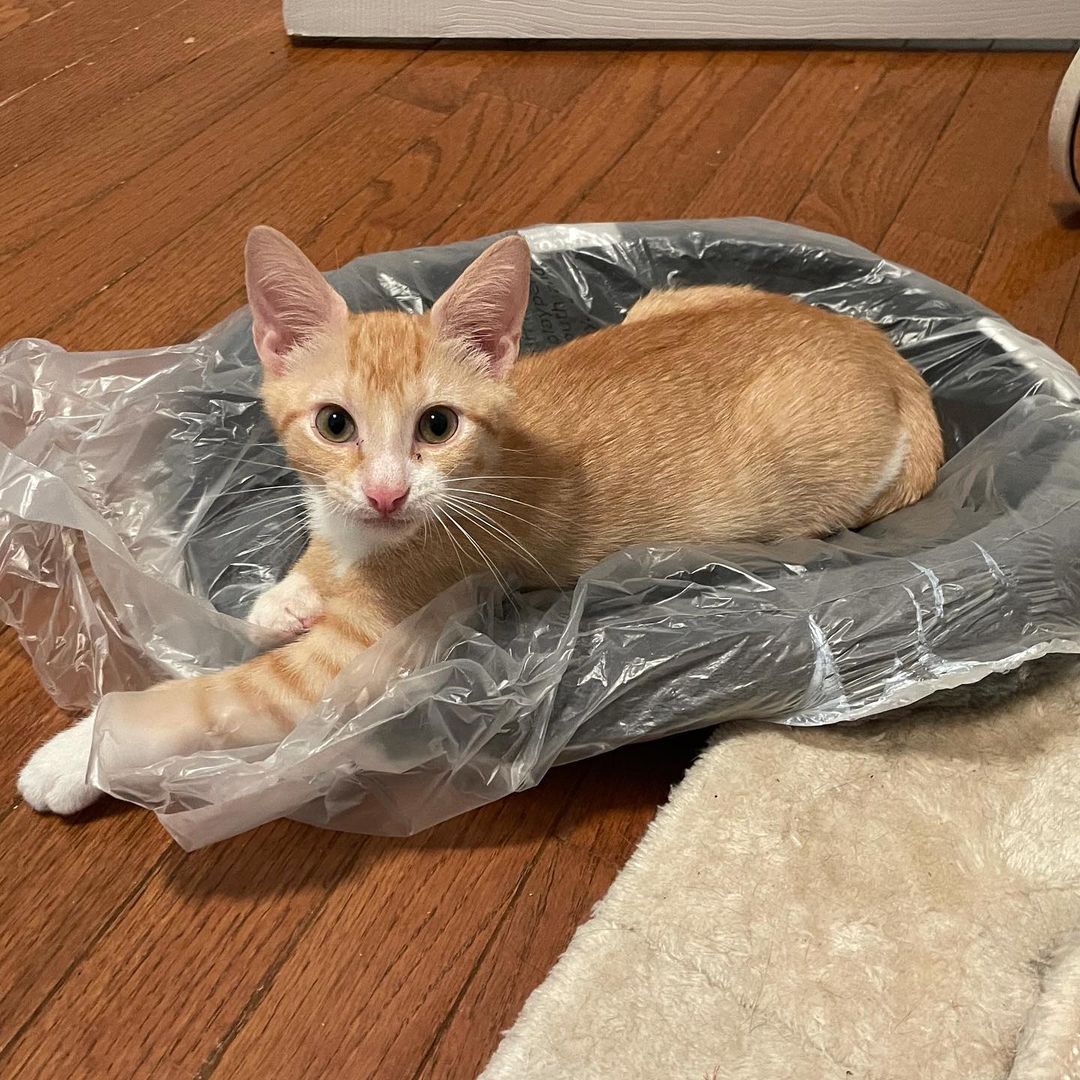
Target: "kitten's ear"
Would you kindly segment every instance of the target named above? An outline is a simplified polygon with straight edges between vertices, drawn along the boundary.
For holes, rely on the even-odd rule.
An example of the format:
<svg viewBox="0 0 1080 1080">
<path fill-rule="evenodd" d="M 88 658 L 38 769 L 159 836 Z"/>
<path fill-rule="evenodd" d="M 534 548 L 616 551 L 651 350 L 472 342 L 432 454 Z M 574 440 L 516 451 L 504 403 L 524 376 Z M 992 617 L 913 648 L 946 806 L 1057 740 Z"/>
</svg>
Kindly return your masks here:
<svg viewBox="0 0 1080 1080">
<path fill-rule="evenodd" d="M 529 297 L 530 255 L 526 241 L 520 235 L 512 235 L 495 243 L 482 253 L 435 304 L 432 310 L 432 323 L 437 336 L 449 340 L 463 341 L 483 356 L 491 373 L 498 378 L 504 377 L 510 370 L 518 354 L 523 321 Z"/>
<path fill-rule="evenodd" d="M 278 231 L 266 226 L 257 226 L 249 232 L 245 249 L 247 294 L 253 317 L 253 335 L 258 355 L 271 372 L 282 374 L 289 351 L 315 335 L 344 325 L 348 312 L 345 302 L 298 247 Z"/>
</svg>

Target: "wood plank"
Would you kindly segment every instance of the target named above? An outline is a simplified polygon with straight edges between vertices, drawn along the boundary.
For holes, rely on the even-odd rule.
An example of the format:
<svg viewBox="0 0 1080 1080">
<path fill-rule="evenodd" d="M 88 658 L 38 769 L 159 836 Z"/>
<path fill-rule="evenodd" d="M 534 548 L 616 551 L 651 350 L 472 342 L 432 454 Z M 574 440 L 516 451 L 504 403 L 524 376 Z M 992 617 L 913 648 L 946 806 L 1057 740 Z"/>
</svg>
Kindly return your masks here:
<svg viewBox="0 0 1080 1080">
<path fill-rule="evenodd" d="M 361 189 L 304 238 L 305 246 L 319 259 L 335 266 L 357 254 L 424 244 L 451 213 L 483 197 L 490 185 L 552 121 L 551 114 L 530 104 L 514 102 L 498 96 L 477 94 L 433 133 L 417 142 L 408 152 Z"/>
<path fill-rule="evenodd" d="M 613 221 L 678 217 L 729 156 L 770 103 L 780 95 L 805 58 L 804 53 L 785 51 L 756 53 L 733 51 L 718 53 L 646 131 L 572 209 L 573 218 L 583 221 Z"/>
<path fill-rule="evenodd" d="M 983 54 L 977 71 L 953 117 L 943 133 L 917 182 L 895 219 L 897 224 L 981 247 L 988 235 L 1046 106 L 1064 70 L 1065 58 L 1056 54 L 1022 53 L 1018 54 Z"/>
<path fill-rule="evenodd" d="M 485 68 L 498 60 L 498 54 L 491 51 L 430 48 L 404 70 L 391 78 L 384 84 L 382 91 L 386 96 L 426 108 L 449 114 L 458 110 L 469 100 L 475 83 Z"/>
<path fill-rule="evenodd" d="M 125 276 L 123 289 L 101 291 L 48 327 L 48 336 L 62 343 L 89 341 L 102 348 L 121 344 L 112 337 L 118 325 L 125 327 L 125 346 L 154 345 L 163 341 L 184 340 L 195 316 L 216 306 L 223 295 L 230 296 L 243 279 L 242 254 L 246 231 L 257 222 L 270 223 L 293 235 L 304 235 L 351 189 L 345 184 L 362 182 L 399 156 L 417 136 L 431 129 L 442 117 L 412 104 L 371 94 L 321 129 L 271 170 L 256 176 L 175 238 L 149 255 Z M 195 265 L 198 269 L 180 293 L 170 295 L 167 282 L 182 277 Z"/>
<path fill-rule="evenodd" d="M 139 29 L 169 9 L 184 4 L 187 0 L 115 0 L 107 5 L 80 0 L 52 5 L 13 3 L 9 0 L 0 10 L 0 27 L 10 26 L 21 17 L 17 33 L 9 33 L 0 43 L 0 103 L 65 69 L 82 65 L 103 51 L 112 50 L 130 54 Z"/>
<path fill-rule="evenodd" d="M 978 54 L 902 53 L 890 58 L 884 75 L 796 207 L 791 220 L 820 231 L 842 235 L 871 248 L 880 242 L 924 165 L 936 141 L 979 65 Z"/>
<path fill-rule="evenodd" d="M 588 770 L 577 797 L 560 818 L 553 834 L 555 840 L 585 853 L 591 858 L 607 863 L 613 872 L 624 864 L 655 815 L 657 808 L 666 801 L 672 787 L 679 782 L 688 767 L 703 749 L 708 738 L 707 730 L 673 736 L 656 742 L 622 748 L 591 762 L 583 762 L 570 767 Z"/>
<path fill-rule="evenodd" d="M 320 266 L 338 266 L 359 254 L 415 246 L 428 242 L 433 233 L 451 214 L 485 195 L 493 181 L 514 164 L 520 151 L 553 120 L 550 113 L 524 103 L 516 103 L 501 97 L 478 93 L 428 136 L 421 139 L 401 157 L 309 231 L 295 238 Z M 243 287 L 234 287 L 214 306 L 185 328 L 179 339 L 188 338 L 218 322 L 244 303 Z"/>
<path fill-rule="evenodd" d="M 123 809 L 110 800 L 67 821 L 32 813 L 17 797 L 14 778 L 31 751 L 50 735 L 68 725 L 72 719 L 52 704 L 33 674 L 29 661 L 10 628 L 0 633 L 0 684 L 3 688 L 5 722 L 0 729 L 0 783 L 6 796 L 0 809 L 0 847 L 3 884 L 0 895 L 0 1076 L 4 1050 L 78 961 L 88 953 L 117 908 L 123 905 L 170 849 L 168 839 L 151 816 Z M 180 857 L 179 849 L 171 848 L 169 858 Z"/>
<path fill-rule="evenodd" d="M 0 817 L 14 801 L 14 782 L 21 763 L 30 749 L 52 732 L 58 730 L 69 722 L 66 714 L 54 705 L 34 676 L 29 660 L 12 629 L 5 627 L 0 630 L 0 685 L 9 689 L 5 698 L 7 720 L 0 728 L 0 788 L 12 798 L 0 800 Z"/>
<path fill-rule="evenodd" d="M 502 1032 L 511 1025 L 529 993 L 540 983 L 570 940 L 576 927 L 586 919 L 592 907 L 604 896 L 618 868 L 593 858 L 568 858 L 558 843 L 549 841 L 524 880 L 516 902 L 511 905 L 490 940 L 485 955 L 464 988 L 447 1025 L 438 1031 L 417 1075 L 428 1080 L 476 1077 L 485 1065 Z"/>
<path fill-rule="evenodd" d="M 1050 114 L 1047 109 L 1038 121 L 1017 176 L 1002 207 L 968 290 L 974 298 L 1001 314 L 1021 330 L 1053 345 L 1058 337 L 1080 273 L 1080 230 L 1061 229 L 1053 202 L 1056 183 L 1050 168 L 1045 133 Z"/>
<path fill-rule="evenodd" d="M 499 98 L 477 97 L 472 107 L 462 110 L 327 218 L 312 235 L 298 239 L 321 265 L 337 265 L 360 252 L 410 246 L 497 230 L 499 209 L 528 191 L 534 198 L 530 215 L 518 225 L 541 219 L 556 220 L 571 213 L 581 216 L 573 192 L 574 177 L 564 172 L 549 183 L 524 179 L 548 163 L 572 130 L 594 115 L 598 100 L 625 84 L 629 115 L 641 118 L 645 131 L 668 102 L 680 99 L 680 89 L 695 80 L 693 72 L 666 76 L 649 54 L 612 55 L 610 64 L 588 95 L 552 123 L 546 113 L 535 114 L 541 136 L 529 145 L 528 154 L 520 154 L 524 142 L 505 140 L 505 130 L 522 131 L 512 112 L 506 127 L 500 120 L 508 106 Z M 602 178 L 606 166 L 623 160 L 622 140 L 600 154 L 588 153 L 588 163 Z M 761 70 L 772 75 L 751 83 L 761 95 L 782 84 L 785 65 L 782 59 L 775 65 L 764 63 Z M 224 303 L 208 312 L 200 327 L 213 324 L 243 302 L 243 292 L 235 289 Z M 684 54 L 695 58 L 700 71 L 710 65 L 706 55 Z M 569 152 L 584 153 L 583 149 L 574 145 Z M 590 172 L 578 181 L 587 183 Z"/>
<path fill-rule="evenodd" d="M 487 64 L 474 85 L 474 92 L 500 95 L 510 100 L 531 104 L 546 110 L 560 112 L 570 107 L 617 55 L 608 48 L 585 49 L 536 48 L 525 46 L 510 50 L 511 61 L 507 63 L 505 51 L 500 54 L 499 62 Z"/>
<path fill-rule="evenodd" d="M 611 60 L 611 50 L 510 49 L 504 48 L 479 49 L 459 47 L 451 43 L 443 43 L 430 49 L 406 70 L 389 81 L 383 89 L 387 95 L 448 113 L 458 110 L 473 96 L 493 95 L 556 112 L 566 108 L 598 75 Z"/>
<path fill-rule="evenodd" d="M 893 261 L 919 271 L 960 291 L 965 291 L 981 255 L 979 246 L 944 237 L 908 225 L 894 224 L 888 230 L 883 241 L 876 246 L 880 254 Z"/>
<path fill-rule="evenodd" d="M 483 959 L 478 964 L 447 1024 L 436 1036 L 420 1074 L 427 1078 L 476 1076 L 502 1031 L 513 1021 L 528 994 L 542 979 L 594 904 L 601 898 L 668 794 L 703 745 L 708 733 L 695 732 L 654 743 L 621 749 L 599 758 L 567 767 L 583 773 L 575 798 L 567 807 L 526 880 L 517 901 L 498 928 Z"/>
<path fill-rule="evenodd" d="M 708 52 L 694 50 L 669 54 L 645 53 L 616 54 L 589 88 L 532 143 L 528 151 L 494 178 L 485 192 L 450 215 L 431 235 L 432 242 L 491 233 L 511 227 L 565 219 L 581 197 L 624 154 L 711 60 Z M 597 117 L 618 117 L 620 122 L 597 125 Z"/>
<path fill-rule="evenodd" d="M 669 70 L 650 54 L 616 55 L 592 89 L 556 121 L 548 124 L 546 115 L 512 109 L 492 98 L 481 99 L 466 112 L 451 117 L 443 128 L 417 146 L 385 176 L 364 188 L 325 221 L 313 237 L 302 237 L 318 261 L 342 262 L 363 250 L 376 250 L 433 241 L 442 236 L 465 235 L 501 228 L 494 222 L 512 197 L 520 204 L 523 191 L 532 194 L 532 214 L 554 221 L 576 202 L 576 185 L 582 181 L 565 170 L 569 154 L 584 152 L 584 147 L 567 143 L 567 131 L 595 112 L 598 100 L 618 89 L 627 104 L 623 112 L 644 129 L 709 60 L 706 53 L 679 54 L 680 63 Z M 544 127 L 539 137 L 530 144 L 527 157 L 508 152 L 520 145 L 514 140 L 504 141 L 500 121 L 535 115 Z M 629 123 L 609 146 L 590 151 L 587 161 L 601 174 L 606 166 L 618 159 L 634 132 Z M 88 325 L 81 317 L 98 319 L 88 308 L 49 328 L 49 334 L 62 340 L 76 331 L 82 337 Z M 552 169 L 550 183 L 533 175 L 546 167 Z M 234 288 L 227 293 L 229 307 L 242 298 Z M 219 306 L 205 320 L 211 322 L 222 313 Z M 111 326 L 111 316 L 104 314 L 101 325 Z M 626 78 L 633 64 L 634 78 Z"/>
<path fill-rule="evenodd" d="M 289 953 L 299 935 L 337 887 L 359 849 L 336 834 L 311 830 L 295 823 L 280 822 L 259 832 L 189 856 L 171 848 L 158 873 L 152 874 L 97 938 L 92 958 L 79 957 L 68 976 L 35 1017 L 34 1027 L 12 1043 L 2 1065 L 5 1076 L 120 1078 L 193 1075 L 263 980 Z M 79 891 L 68 902 L 78 903 Z"/>
<path fill-rule="evenodd" d="M 294 237 L 318 266 L 336 267 L 358 254 L 421 244 L 448 215 L 479 193 L 551 119 L 550 115 L 530 106 L 487 95 L 477 95 L 324 219 Z M 176 340 L 186 340 L 218 322 L 246 302 L 243 287 L 234 273 L 232 282 L 224 287 L 217 302 L 184 323 Z M 73 336 L 81 331 L 81 312 L 71 317 L 71 322 L 49 332 Z M 87 318 L 97 319 L 98 297 L 84 309 Z"/>
<path fill-rule="evenodd" d="M 113 802 L 64 822 L 19 807 L 0 822 L 0 843 L 5 854 L 3 862 L 4 888 L 0 892 L 0 1041 L 0 1075 L 17 1075 L 6 1062 L 21 1038 L 24 1045 L 38 1040 L 37 1015 L 74 969 L 94 953 L 116 914 L 160 872 L 177 865 L 182 856 L 150 815 L 122 809 Z M 72 1030 L 72 1038 L 81 1038 L 83 1033 Z M 59 1075 L 38 1070 L 37 1075 Z"/>
<path fill-rule="evenodd" d="M 723 217 L 746 215 L 786 219 L 885 71 L 888 56 L 875 52 L 823 52 L 809 54 L 780 94 L 760 116 L 757 123 L 686 208 L 690 216 Z"/>
<path fill-rule="evenodd" d="M 132 57 L 112 52 L 85 71 L 70 69 L 41 89 L 45 102 L 28 102 L 17 111 L 0 109 L 0 139 L 13 148 L 13 155 L 0 162 L 0 218 L 7 224 L 0 242 L 0 254 L 10 255 L 49 234 L 81 221 L 93 200 L 146 169 L 269 84 L 283 77 L 291 67 L 287 49 L 267 45 L 279 32 L 272 11 L 256 19 L 243 19 L 251 0 L 224 0 L 219 4 L 173 10 L 146 28 L 146 34 L 162 40 Z M 185 32 L 196 37 L 196 44 L 170 48 Z"/>
<path fill-rule="evenodd" d="M 560 216 L 583 220 L 612 220 L 682 215 L 688 196 L 700 187 L 702 176 L 709 175 L 802 63 L 802 54 L 768 52 L 748 60 L 743 53 L 725 53 L 711 60 L 673 101 L 669 109 L 623 154 L 614 159 L 614 166 L 581 201 L 572 202 Z M 500 126 L 480 123 L 496 102 L 478 98 L 477 113 L 467 110 L 418 145 L 327 219 L 313 236 L 302 239 L 305 247 L 321 265 L 336 265 L 359 252 L 420 245 L 444 237 L 469 235 L 444 219 L 453 212 L 458 216 L 487 201 L 498 204 L 487 185 L 504 183 L 500 167 L 519 175 L 518 149 L 501 143 Z M 243 302 L 242 290 L 234 290 L 226 301 L 210 312 L 192 331 L 211 325 Z M 490 142 L 482 150 L 468 134 L 475 129 L 505 152 L 502 162 L 489 161 Z M 537 203 L 534 216 L 554 221 L 557 215 L 544 203 Z M 568 121 L 560 117 L 549 133 L 556 139 Z M 692 122 L 700 105 L 706 119 L 699 130 Z M 709 130 L 711 139 L 703 148 L 699 134 Z M 712 109 L 712 102 L 723 102 L 722 115 Z M 529 157 L 545 154 L 530 148 Z"/>
<path fill-rule="evenodd" d="M 1070 299 L 1062 325 L 1056 343 L 1057 351 L 1076 367 L 1080 368 L 1080 279 L 1077 284 Z"/>
<path fill-rule="evenodd" d="M 980 58 L 979 67 L 909 194 L 877 249 L 886 257 L 919 270 L 962 291 L 966 290 L 1003 204 L 1055 89 L 1054 67 L 1061 59 L 1041 54 L 991 54 Z M 1000 100 L 1016 96 L 1004 111 L 998 109 Z M 1017 84 L 1025 87 L 1025 93 L 1015 94 Z"/>
<path fill-rule="evenodd" d="M 314 52 L 305 64 L 291 67 L 279 81 L 263 89 L 125 184 L 114 188 L 92 204 L 95 226 L 91 231 L 80 220 L 11 257 L 3 265 L 10 288 L 0 297 L 0 338 L 35 334 L 101 289 L 106 288 L 218 204 L 285 159 L 320 130 L 348 112 L 414 56 L 414 52 L 376 51 L 364 54 L 328 49 Z M 50 266 L 50 287 L 42 290 L 31 268 Z"/>
<path fill-rule="evenodd" d="M 52 0 L 0 0 L 0 39 L 31 23 L 49 17 L 54 14 L 58 5 Z"/>
<path fill-rule="evenodd" d="M 556 769 L 545 786 L 472 813 L 419 837 L 370 845 L 345 884 L 333 891 L 315 922 L 278 970 L 256 1009 L 227 1037 L 224 1047 L 206 1064 L 215 1078 L 329 1076 L 412 1077 L 505 912 L 514 901 L 563 803 L 572 798 L 577 774 Z M 318 1038 L 282 1041 L 277 1034 L 285 1028 L 320 1033 Z"/>
<path fill-rule="evenodd" d="M 429 109 L 454 112 L 477 94 L 489 94 L 554 112 L 563 110 L 610 64 L 611 50 L 487 49 L 462 48 L 452 42 L 440 42 L 383 87 L 383 93 Z"/>
</svg>

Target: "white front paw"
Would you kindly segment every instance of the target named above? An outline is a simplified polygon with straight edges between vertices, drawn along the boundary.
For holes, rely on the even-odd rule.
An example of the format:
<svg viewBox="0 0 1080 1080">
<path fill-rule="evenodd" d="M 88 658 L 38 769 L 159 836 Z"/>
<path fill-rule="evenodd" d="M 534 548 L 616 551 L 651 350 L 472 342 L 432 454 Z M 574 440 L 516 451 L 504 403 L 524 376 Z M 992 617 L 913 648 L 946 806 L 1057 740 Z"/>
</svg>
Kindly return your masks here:
<svg viewBox="0 0 1080 1080">
<path fill-rule="evenodd" d="M 324 613 L 324 601 L 305 574 L 293 572 L 258 597 L 248 617 L 249 622 L 292 638 L 298 637 L 309 629 Z"/>
<path fill-rule="evenodd" d="M 36 810 L 64 815 L 72 814 L 88 806 L 100 796 L 100 792 L 86 782 L 86 777 L 92 744 L 94 712 L 53 737 L 32 754 L 19 775 L 17 783 L 18 790 L 26 802 Z"/>
</svg>

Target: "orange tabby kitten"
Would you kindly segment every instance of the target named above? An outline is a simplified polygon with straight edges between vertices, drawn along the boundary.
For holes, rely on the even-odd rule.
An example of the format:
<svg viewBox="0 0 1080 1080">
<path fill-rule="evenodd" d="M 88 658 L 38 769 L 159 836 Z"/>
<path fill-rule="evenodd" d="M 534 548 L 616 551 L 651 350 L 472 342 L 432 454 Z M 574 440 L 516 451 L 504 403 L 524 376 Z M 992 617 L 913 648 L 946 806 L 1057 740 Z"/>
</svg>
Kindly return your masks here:
<svg viewBox="0 0 1080 1080">
<path fill-rule="evenodd" d="M 647 295 L 622 323 L 519 361 L 519 343 L 529 290 L 530 250 L 519 235 L 499 240 L 474 262 L 425 317 L 387 311 L 355 316 L 300 250 L 275 230 L 253 229 L 247 244 L 247 282 L 266 407 L 294 466 L 307 483 L 312 542 L 294 570 L 255 603 L 252 620 L 297 639 L 236 668 L 122 697 L 114 714 L 123 761 L 136 765 L 200 749 L 277 741 L 322 697 L 333 679 L 382 633 L 467 574 L 486 568 L 501 580 L 569 586 L 582 572 L 618 549 L 640 542 L 702 544 L 822 536 L 869 522 L 920 498 L 931 489 L 944 455 L 940 430 L 925 383 L 875 326 L 745 287 L 704 287 Z M 72 813 L 98 794 L 85 781 L 92 715 L 37 750 L 20 775 L 20 792 L 37 809 Z"/>
</svg>

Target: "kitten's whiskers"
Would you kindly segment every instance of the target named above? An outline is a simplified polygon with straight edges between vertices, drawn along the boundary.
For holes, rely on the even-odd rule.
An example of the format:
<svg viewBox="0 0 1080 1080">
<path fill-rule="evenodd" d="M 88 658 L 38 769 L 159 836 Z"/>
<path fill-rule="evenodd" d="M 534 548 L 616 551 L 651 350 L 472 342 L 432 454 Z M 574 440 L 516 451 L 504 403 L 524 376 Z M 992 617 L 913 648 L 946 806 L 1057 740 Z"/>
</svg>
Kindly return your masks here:
<svg viewBox="0 0 1080 1080">
<path fill-rule="evenodd" d="M 560 588 L 559 583 L 546 567 L 521 543 L 509 532 L 491 519 L 474 504 L 467 501 L 448 498 L 449 503 L 510 550 L 516 549 L 552 581 L 556 588 Z"/>
<path fill-rule="evenodd" d="M 556 539 L 551 531 L 540 526 L 527 518 L 512 512 L 500 506 L 490 504 L 480 499 L 461 499 L 461 501 L 477 509 L 482 507 L 487 511 L 498 512 L 524 524 L 528 526 L 549 539 Z"/>
<path fill-rule="evenodd" d="M 454 494 L 460 493 L 482 495 L 486 497 L 514 503 L 531 510 L 557 518 L 568 523 L 571 519 L 552 510 L 529 503 L 525 501 L 507 496 L 497 494 L 493 492 L 481 489 L 474 489 L 458 488 L 454 490 Z"/>
<path fill-rule="evenodd" d="M 266 468 L 292 472 L 302 476 L 307 476 L 321 483 L 322 477 L 313 471 L 287 463 L 277 463 L 241 457 L 235 457 L 212 453 L 199 456 L 199 461 L 211 458 L 236 464 L 251 466 L 253 470 L 260 470 Z"/>
<path fill-rule="evenodd" d="M 507 597 L 511 596 L 512 592 L 507 581 L 500 572 L 493 561 L 469 532 L 454 516 L 452 511 L 446 507 L 446 518 L 457 528 L 476 551 L 479 556 L 495 578 Z"/>
<path fill-rule="evenodd" d="M 441 526 L 447 537 L 452 543 L 455 549 L 461 572 L 462 581 L 468 576 L 462 558 L 463 552 L 455 537 L 451 534 L 447 525 L 439 513 L 437 509 L 433 507 L 432 510 L 439 525 Z"/>
<path fill-rule="evenodd" d="M 261 497 L 263 492 L 280 492 L 287 488 L 304 488 L 305 484 L 296 484 L 294 485 L 275 485 L 271 488 L 253 488 L 240 487 L 228 488 L 216 494 L 199 496 L 199 501 L 210 502 L 229 496 L 235 497 L 243 495 L 251 496 L 253 503 L 258 496 L 258 504 L 262 507 L 286 501 L 290 501 L 299 505 L 301 501 L 296 494 L 275 494 L 268 498 Z"/>
</svg>

